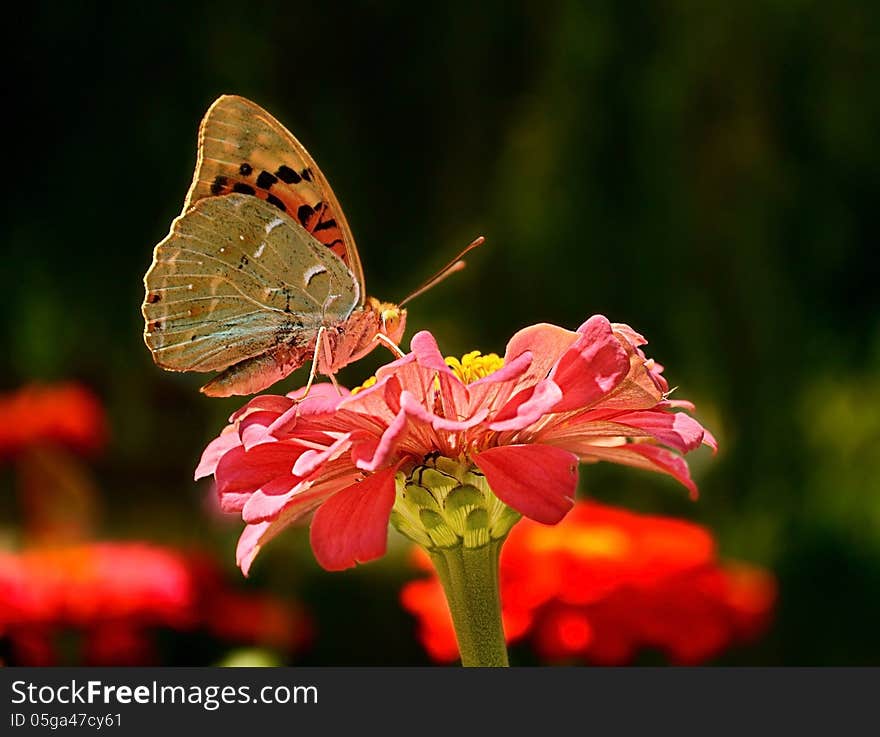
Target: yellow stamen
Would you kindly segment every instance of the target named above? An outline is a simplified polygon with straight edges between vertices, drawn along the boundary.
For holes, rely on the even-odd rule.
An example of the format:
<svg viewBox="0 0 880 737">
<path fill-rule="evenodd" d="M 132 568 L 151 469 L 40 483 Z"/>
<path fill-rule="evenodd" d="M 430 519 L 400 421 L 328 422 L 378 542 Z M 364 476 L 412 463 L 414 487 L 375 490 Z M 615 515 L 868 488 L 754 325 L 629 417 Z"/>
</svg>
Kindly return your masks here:
<svg viewBox="0 0 880 737">
<path fill-rule="evenodd" d="M 445 362 L 463 383 L 470 384 L 491 374 L 503 367 L 504 359 L 493 353 L 483 355 L 477 350 L 464 355 L 460 360 L 454 357 L 446 357 Z"/>
<path fill-rule="evenodd" d="M 371 387 L 376 384 L 377 378 L 375 375 L 370 377 L 359 386 L 351 390 L 352 395 L 356 394 L 361 391 Z"/>
</svg>

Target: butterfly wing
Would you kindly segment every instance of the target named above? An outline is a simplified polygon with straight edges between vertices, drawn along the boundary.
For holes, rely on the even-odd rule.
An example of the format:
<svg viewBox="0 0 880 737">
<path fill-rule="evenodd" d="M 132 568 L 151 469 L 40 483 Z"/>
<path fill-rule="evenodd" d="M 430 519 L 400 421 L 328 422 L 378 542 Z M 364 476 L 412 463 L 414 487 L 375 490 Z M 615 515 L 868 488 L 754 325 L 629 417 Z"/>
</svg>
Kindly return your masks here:
<svg viewBox="0 0 880 737">
<path fill-rule="evenodd" d="M 153 263 L 145 276 L 146 296 L 142 311 L 146 321 L 145 340 L 159 366 L 174 371 L 207 371 L 223 369 L 284 347 L 304 346 L 314 339 L 319 326 L 344 322 L 361 300 L 359 283 L 343 262 L 290 217 L 262 199 L 240 194 L 202 199 L 173 222 L 169 235 L 155 247 Z"/>
<path fill-rule="evenodd" d="M 247 194 L 263 199 L 288 214 L 315 238 L 329 248 L 346 264 L 358 283 L 361 305 L 365 299 L 363 272 L 355 242 L 342 210 L 323 173 L 299 141 L 267 111 L 247 99 L 231 95 L 224 95 L 217 99 L 208 110 L 200 126 L 198 158 L 194 178 L 184 205 L 184 212 L 201 199 L 231 193 Z"/>
</svg>

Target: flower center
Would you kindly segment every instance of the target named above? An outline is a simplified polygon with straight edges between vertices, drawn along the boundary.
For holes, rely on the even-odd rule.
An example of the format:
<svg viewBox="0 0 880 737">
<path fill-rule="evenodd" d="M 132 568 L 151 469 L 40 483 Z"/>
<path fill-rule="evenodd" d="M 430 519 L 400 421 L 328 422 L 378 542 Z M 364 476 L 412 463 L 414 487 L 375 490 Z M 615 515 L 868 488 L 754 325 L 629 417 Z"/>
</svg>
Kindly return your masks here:
<svg viewBox="0 0 880 737">
<path fill-rule="evenodd" d="M 445 362 L 463 383 L 470 384 L 491 374 L 503 367 L 505 361 L 495 353 L 482 355 L 480 351 L 473 351 L 462 356 L 461 360 L 454 357 L 446 357 Z"/>
<path fill-rule="evenodd" d="M 500 369 L 504 366 L 504 359 L 494 353 L 484 355 L 475 350 L 462 356 L 460 360 L 455 357 L 445 357 L 445 362 L 459 379 L 465 384 L 470 384 L 491 374 Z M 376 385 L 377 378 L 375 375 L 370 377 L 360 385 L 351 390 L 352 395 Z"/>
</svg>

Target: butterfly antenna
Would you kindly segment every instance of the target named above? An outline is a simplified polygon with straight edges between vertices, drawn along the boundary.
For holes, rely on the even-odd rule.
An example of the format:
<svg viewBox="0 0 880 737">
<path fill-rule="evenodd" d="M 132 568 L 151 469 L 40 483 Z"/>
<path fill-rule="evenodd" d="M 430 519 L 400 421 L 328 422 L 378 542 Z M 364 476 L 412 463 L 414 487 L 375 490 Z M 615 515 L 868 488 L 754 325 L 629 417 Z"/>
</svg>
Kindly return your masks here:
<svg viewBox="0 0 880 737">
<path fill-rule="evenodd" d="M 484 236 L 480 236 L 475 239 L 454 258 L 434 275 L 399 303 L 400 308 L 415 298 L 426 292 L 453 274 L 458 272 L 465 268 L 466 262 L 461 258 L 474 249 L 482 245 L 485 241 Z"/>
</svg>

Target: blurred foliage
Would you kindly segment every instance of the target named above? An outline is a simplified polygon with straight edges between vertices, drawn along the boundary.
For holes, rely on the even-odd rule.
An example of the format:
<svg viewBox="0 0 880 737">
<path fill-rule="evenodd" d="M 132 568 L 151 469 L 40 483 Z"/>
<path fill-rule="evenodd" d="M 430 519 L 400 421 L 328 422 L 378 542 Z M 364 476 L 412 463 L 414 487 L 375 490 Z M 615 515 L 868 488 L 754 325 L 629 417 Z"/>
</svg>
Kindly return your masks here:
<svg viewBox="0 0 880 737">
<path fill-rule="evenodd" d="M 583 492 L 614 503 L 696 519 L 717 531 L 723 553 L 772 567 L 780 577 L 781 610 L 766 642 L 729 660 L 762 664 L 876 664 L 880 658 L 880 455 L 880 334 L 874 218 L 878 193 L 880 105 L 880 5 L 867 0 L 738 2 L 454 2 L 431 6 L 403 2 L 299 3 L 192 2 L 185 4 L 52 3 L 36 0 L 18 8 L 6 40 L 13 46 L 6 180 L 0 379 L 5 390 L 34 379 L 83 379 L 105 400 L 111 417 L 112 445 L 98 469 L 106 508 L 102 525 L 110 536 L 211 543 L 231 566 L 238 521 L 220 523 L 205 511 L 207 488 L 189 481 L 201 448 L 240 402 L 204 399 L 196 390 L 204 377 L 172 375 L 155 368 L 141 339 L 142 274 L 183 200 L 194 162 L 197 121 L 218 93 L 241 93 L 268 108 L 308 146 L 334 186 L 360 245 L 371 294 L 398 300 L 478 233 L 488 238 L 465 272 L 412 304 L 409 330 L 430 328 L 448 353 L 500 350 L 515 329 L 544 319 L 574 328 L 596 311 L 630 324 L 650 338 L 649 351 L 722 442 L 718 458 L 695 453 L 692 464 L 704 496 L 695 505 L 666 478 L 602 465 L 583 469 Z M 310 659 L 323 664 L 422 662 L 409 619 L 396 604 L 397 590 L 408 575 L 400 555 L 343 575 L 319 572 L 300 530 L 271 545 L 248 585 L 294 591 L 313 608 L 319 631 Z M 357 384 L 385 357 L 378 352 L 342 375 Z M 2 508 L 9 515 L 12 481 L 4 472 Z"/>
</svg>

